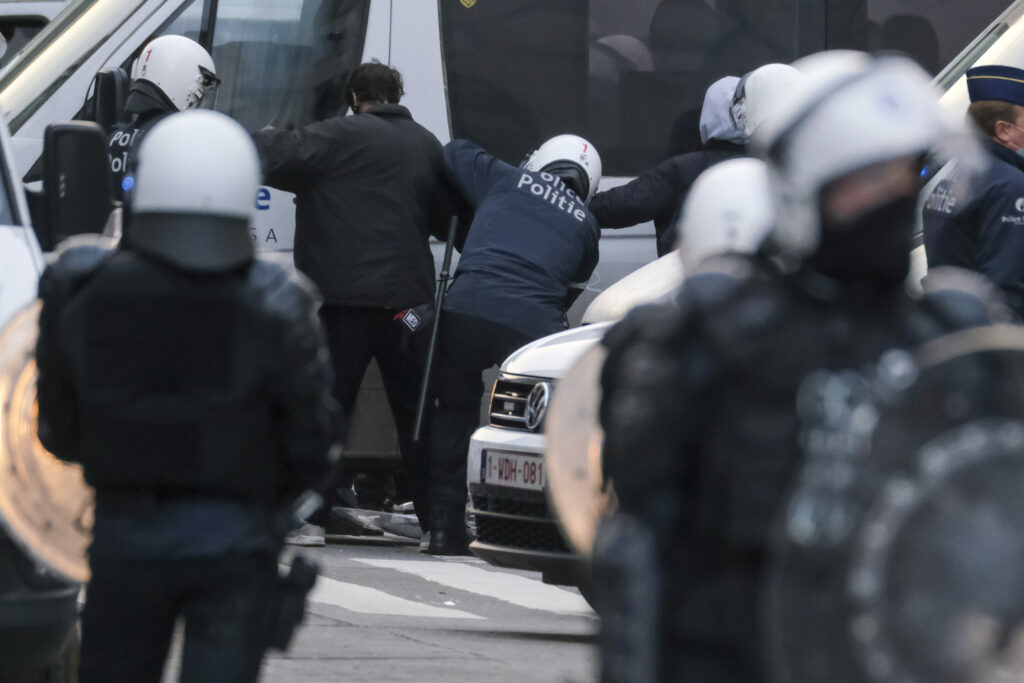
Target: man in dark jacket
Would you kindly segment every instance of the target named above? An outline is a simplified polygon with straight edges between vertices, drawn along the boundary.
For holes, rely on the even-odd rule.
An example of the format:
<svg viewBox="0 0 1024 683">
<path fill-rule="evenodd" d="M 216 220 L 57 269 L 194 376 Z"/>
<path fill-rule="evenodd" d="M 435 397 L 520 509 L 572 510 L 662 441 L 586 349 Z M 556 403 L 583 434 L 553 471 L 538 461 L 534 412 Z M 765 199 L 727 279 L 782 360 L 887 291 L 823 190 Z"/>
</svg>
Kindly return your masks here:
<svg viewBox="0 0 1024 683">
<path fill-rule="evenodd" d="M 176 114 L 155 126 L 141 147 L 132 244 L 111 250 L 96 244 L 65 247 L 40 280 L 41 309 L 37 344 L 39 439 L 57 457 L 82 464 L 85 479 L 95 490 L 95 513 L 89 557 L 92 574 L 82 621 L 82 682 L 159 681 L 178 617 L 186 623 L 181 678 L 190 681 L 255 681 L 275 617 L 272 607 L 279 590 L 278 557 L 285 529 L 273 520 L 304 489 L 322 484 L 337 435 L 336 411 L 323 337 L 315 314 L 316 292 L 307 279 L 279 265 L 255 260 L 248 227 L 259 180 L 259 161 L 248 135 L 236 122 L 211 111 Z"/>
<path fill-rule="evenodd" d="M 706 93 L 700 118 L 701 150 L 674 156 L 640 172 L 636 178 L 627 184 L 597 194 L 590 204 L 590 210 L 603 228 L 624 228 L 650 220 L 654 222 L 658 257 L 675 249 L 678 238 L 675 227 L 680 206 L 694 180 L 707 168 L 722 161 L 744 155 L 747 135 L 730 114 L 730 110 L 739 77 L 727 76 L 711 84 Z"/>
<path fill-rule="evenodd" d="M 164 35 L 146 44 L 133 66 L 131 75 L 132 81 L 125 107 L 132 118 L 129 122 L 118 126 L 108 136 L 108 150 L 115 197 L 123 201 L 133 188 L 138 149 L 146 133 L 161 120 L 170 114 L 198 107 L 206 92 L 218 84 L 213 60 L 205 49 L 194 41 L 179 35 Z"/>
<path fill-rule="evenodd" d="M 445 159 L 456 185 L 475 214 L 443 311 L 437 369 L 431 384 L 438 401 L 431 434 L 431 534 L 429 554 L 467 554 L 467 542 L 464 523 L 467 451 L 471 435 L 478 423 L 480 399 L 483 389 L 481 373 L 530 341 L 563 330 L 570 285 L 588 280 L 598 261 L 599 226 L 585 206 L 601 177 L 600 156 L 590 143 L 574 135 L 560 135 L 544 143 L 521 168 L 515 168 L 465 140 L 455 140 L 445 148 Z"/>
<path fill-rule="evenodd" d="M 1000 286 L 1017 318 L 1024 318 L 1024 158 L 1020 155 L 1024 147 L 1024 70 L 1006 66 L 981 66 L 967 71 L 967 81 L 971 104 L 967 113 L 989 139 L 984 140 L 990 163 L 983 175 L 965 173 L 955 160 L 927 198 L 923 210 L 924 240 L 929 266 L 955 265 L 978 271 Z"/>
<path fill-rule="evenodd" d="M 411 439 L 421 376 L 417 363 L 403 351 L 400 326 L 393 320 L 399 312 L 433 300 L 434 287 L 433 259 L 427 242 L 431 234 L 444 240 L 448 213 L 441 146 L 436 137 L 413 120 L 408 110 L 398 104 L 404 88 L 399 72 L 381 63 L 366 63 L 350 72 L 344 91 L 354 115 L 315 122 L 295 131 L 268 129 L 254 134 L 268 185 L 296 194 L 295 265 L 319 287 L 324 299 L 319 313 L 326 329 L 336 376 L 336 395 L 346 417 L 351 416 L 362 379 L 371 357 L 378 361 L 398 431 L 403 462 L 421 525 L 426 525 L 427 507 L 420 493 L 427 474 L 414 453 Z"/>
<path fill-rule="evenodd" d="M 707 168 L 724 160 L 744 155 L 746 143 L 774 106 L 780 102 L 799 77 L 799 72 L 789 65 L 770 63 L 751 71 L 742 78 L 726 77 L 716 82 L 707 90 L 701 116 L 701 134 L 705 149 L 673 157 L 643 173 L 627 185 L 599 194 L 591 204 L 591 210 L 603 228 L 620 228 L 651 220 L 655 222 L 658 255 L 662 256 L 676 248 L 679 236 L 676 232 L 680 207 L 695 179 Z"/>
</svg>

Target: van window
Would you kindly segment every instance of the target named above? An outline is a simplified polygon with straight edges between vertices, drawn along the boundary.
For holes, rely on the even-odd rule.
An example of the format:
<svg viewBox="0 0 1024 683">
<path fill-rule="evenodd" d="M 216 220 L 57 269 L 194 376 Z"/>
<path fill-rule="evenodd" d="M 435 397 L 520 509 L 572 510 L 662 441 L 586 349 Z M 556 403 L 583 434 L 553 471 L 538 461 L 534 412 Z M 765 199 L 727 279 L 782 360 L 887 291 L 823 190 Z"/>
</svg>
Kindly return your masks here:
<svg viewBox="0 0 1024 683">
<path fill-rule="evenodd" d="M 560 132 L 576 132 L 590 139 L 601 153 L 605 175 L 632 175 L 651 163 L 699 146 L 698 115 L 707 86 L 724 74 L 740 75 L 761 64 L 774 61 L 789 62 L 800 55 L 799 0 L 629 0 L 504 0 L 500 3 L 477 0 L 441 0 L 442 30 L 454 137 L 469 138 L 511 163 L 517 163 L 541 141 Z"/>
<path fill-rule="evenodd" d="M 343 86 L 349 71 L 359 64 L 362 54 L 370 0 L 221 0 L 218 9 L 213 55 L 223 82 L 217 93 L 216 108 L 234 117 L 253 131 L 268 125 L 291 128 L 339 114 L 343 107 Z"/>
<path fill-rule="evenodd" d="M 830 47 L 848 48 L 872 51 L 893 50 L 902 52 L 912 57 L 932 75 L 936 74 L 947 64 L 996 17 L 1012 4 L 1012 0 L 927 0 L 828 0 L 828 38 Z"/>
<path fill-rule="evenodd" d="M 340 113 L 343 107 L 342 90 L 347 73 L 358 64 L 362 54 L 370 0 L 221 0 L 217 3 L 212 54 L 222 84 L 203 103 L 236 119 L 249 130 L 256 131 L 268 125 L 291 128 Z M 199 41 L 203 13 L 202 2 L 196 1 L 160 32 L 180 34 Z"/>
<path fill-rule="evenodd" d="M 934 74 L 957 55 L 1011 0 L 828 0 L 811 3 L 799 0 L 518 0 L 440 0 L 453 136 L 471 139 L 511 163 L 517 163 L 542 140 L 559 133 L 576 132 L 590 139 L 601 153 L 606 175 L 632 175 L 645 166 L 700 145 L 697 124 L 706 86 L 725 74 L 741 75 L 766 62 L 789 62 L 800 56 L 828 48 L 904 51 Z"/>
<path fill-rule="evenodd" d="M 9 117 L 10 131 L 14 133 L 46 102 L 49 96 L 63 85 L 98 47 L 98 36 L 110 35 L 118 30 L 144 0 L 124 0 L 102 3 L 97 0 L 74 0 L 19 51 L 7 61 L 0 74 L 0 105 Z"/>
<path fill-rule="evenodd" d="M 13 16 L 0 19 L 0 32 L 6 41 L 6 49 L 3 56 L 0 60 L 0 68 L 8 62 L 47 24 L 47 19 L 42 17 L 22 16 Z"/>
</svg>

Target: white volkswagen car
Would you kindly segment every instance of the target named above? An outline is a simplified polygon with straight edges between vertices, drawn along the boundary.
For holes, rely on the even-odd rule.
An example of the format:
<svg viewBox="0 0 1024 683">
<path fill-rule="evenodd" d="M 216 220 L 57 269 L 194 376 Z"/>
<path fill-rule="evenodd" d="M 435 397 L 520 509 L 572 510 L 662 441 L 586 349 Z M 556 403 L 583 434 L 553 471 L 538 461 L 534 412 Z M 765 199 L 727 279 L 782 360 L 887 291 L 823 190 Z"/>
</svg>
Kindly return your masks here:
<svg viewBox="0 0 1024 683">
<path fill-rule="evenodd" d="M 544 464 L 545 438 L 543 431 L 544 417 L 555 384 L 585 351 L 600 340 L 609 327 L 635 305 L 663 299 L 677 289 L 683 278 L 683 267 L 676 251 L 633 272 L 599 295 L 583 314 L 583 326 L 545 337 L 520 348 L 503 363 L 491 394 L 488 425 L 476 430 L 470 442 L 467 473 L 472 511 L 476 518 L 477 538 L 471 545 L 472 553 L 495 565 L 540 571 L 547 583 L 574 585 L 584 584 L 584 565 L 566 544 L 547 504 Z"/>
</svg>

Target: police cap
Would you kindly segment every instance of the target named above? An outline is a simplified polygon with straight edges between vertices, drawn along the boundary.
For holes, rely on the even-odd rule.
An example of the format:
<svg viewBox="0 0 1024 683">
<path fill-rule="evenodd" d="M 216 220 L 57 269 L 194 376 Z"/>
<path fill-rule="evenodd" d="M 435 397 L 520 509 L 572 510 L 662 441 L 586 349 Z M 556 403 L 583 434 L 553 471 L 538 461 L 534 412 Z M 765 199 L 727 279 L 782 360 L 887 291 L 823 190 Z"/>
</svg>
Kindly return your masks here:
<svg viewBox="0 0 1024 683">
<path fill-rule="evenodd" d="M 1024 106 L 1024 70 L 1008 66 L 991 65 L 972 68 L 966 72 L 968 90 L 971 102 L 984 101 L 1002 101 L 1017 105 Z"/>
</svg>

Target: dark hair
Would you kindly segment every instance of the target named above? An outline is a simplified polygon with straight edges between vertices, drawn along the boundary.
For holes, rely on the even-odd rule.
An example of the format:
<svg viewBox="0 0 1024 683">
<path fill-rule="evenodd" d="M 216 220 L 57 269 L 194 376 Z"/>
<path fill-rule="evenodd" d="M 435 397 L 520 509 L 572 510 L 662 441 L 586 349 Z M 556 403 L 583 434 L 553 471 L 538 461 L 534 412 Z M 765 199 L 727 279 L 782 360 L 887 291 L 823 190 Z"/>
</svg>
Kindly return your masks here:
<svg viewBox="0 0 1024 683">
<path fill-rule="evenodd" d="M 398 71 L 380 62 L 375 61 L 359 65 L 349 73 L 344 88 L 344 99 L 347 105 L 351 107 L 353 103 L 352 96 L 353 90 L 360 102 L 397 104 L 404 93 L 402 76 Z"/>
<path fill-rule="evenodd" d="M 987 136 L 992 137 L 996 136 L 995 126 L 998 121 L 1005 121 L 1009 123 L 1016 121 L 1020 108 L 1016 105 L 1008 102 L 996 100 L 980 100 L 970 104 L 968 114 L 978 125 Z"/>
</svg>

